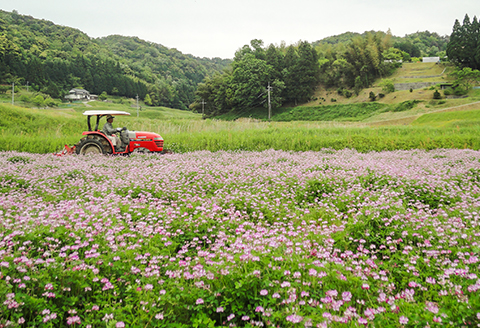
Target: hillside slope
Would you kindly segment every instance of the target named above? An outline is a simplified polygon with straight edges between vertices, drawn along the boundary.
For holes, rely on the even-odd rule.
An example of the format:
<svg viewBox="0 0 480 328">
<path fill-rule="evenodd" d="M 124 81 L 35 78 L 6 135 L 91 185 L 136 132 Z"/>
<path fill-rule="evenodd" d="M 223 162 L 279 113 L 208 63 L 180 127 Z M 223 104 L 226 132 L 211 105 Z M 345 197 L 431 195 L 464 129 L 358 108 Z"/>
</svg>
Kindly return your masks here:
<svg viewBox="0 0 480 328">
<path fill-rule="evenodd" d="M 137 38 L 112 36 L 104 39 L 93 39 L 78 29 L 57 25 L 49 21 L 0 10 L 0 48 L 4 49 L 0 54 L 0 84 L 8 84 L 14 82 L 18 85 L 28 85 L 34 90 L 42 92 L 61 99 L 71 88 L 82 87 L 95 94 L 107 93 L 130 97 L 139 95 L 142 100 L 147 93 L 153 96 L 155 105 L 160 105 L 186 109 L 192 100 L 197 85 L 205 76 L 220 72 L 229 64 L 230 60 L 200 58 L 184 54 L 174 49 L 169 49 L 161 45 L 144 41 Z M 133 50 L 129 50 L 132 45 L 136 46 Z"/>
</svg>

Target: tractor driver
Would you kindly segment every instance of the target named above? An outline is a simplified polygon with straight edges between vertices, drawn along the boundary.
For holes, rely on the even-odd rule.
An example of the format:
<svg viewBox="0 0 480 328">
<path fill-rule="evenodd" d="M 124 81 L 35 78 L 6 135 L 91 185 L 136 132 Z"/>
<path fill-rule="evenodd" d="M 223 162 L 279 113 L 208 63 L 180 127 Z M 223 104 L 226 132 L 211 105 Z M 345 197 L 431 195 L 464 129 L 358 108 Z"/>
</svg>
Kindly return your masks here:
<svg viewBox="0 0 480 328">
<path fill-rule="evenodd" d="M 108 115 L 107 117 L 107 121 L 104 125 L 102 129 L 102 132 L 111 140 L 113 145 L 114 145 L 116 151 L 123 151 L 124 149 L 122 142 L 120 138 L 116 132 L 120 133 L 121 132 L 116 130 L 118 129 L 113 128 L 113 125 L 112 125 L 114 117 L 112 115 Z"/>
</svg>

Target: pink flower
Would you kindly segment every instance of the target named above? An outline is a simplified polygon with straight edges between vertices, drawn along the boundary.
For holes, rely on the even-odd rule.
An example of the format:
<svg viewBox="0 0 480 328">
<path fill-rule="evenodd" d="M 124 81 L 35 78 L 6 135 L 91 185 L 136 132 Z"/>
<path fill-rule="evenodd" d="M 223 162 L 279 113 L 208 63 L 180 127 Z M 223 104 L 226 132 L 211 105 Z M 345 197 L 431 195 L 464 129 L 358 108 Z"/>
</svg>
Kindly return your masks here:
<svg viewBox="0 0 480 328">
<path fill-rule="evenodd" d="M 408 318 L 404 316 L 400 316 L 399 321 L 400 324 L 404 324 L 403 325 L 408 323 L 409 319 Z"/>
<path fill-rule="evenodd" d="M 361 288 L 365 290 L 369 290 L 370 288 L 370 287 L 367 283 L 363 283 Z"/>
<path fill-rule="evenodd" d="M 204 300 L 202 298 L 198 298 L 196 301 L 196 303 L 197 305 L 204 304 Z"/>
<path fill-rule="evenodd" d="M 110 282 L 108 282 L 102 287 L 102 291 L 108 290 L 110 289 L 114 289 L 114 285 Z"/>
<path fill-rule="evenodd" d="M 119 322 L 117 322 L 115 326 L 117 328 L 123 328 L 125 327 L 125 323 L 121 321 Z"/>
<path fill-rule="evenodd" d="M 264 289 L 263 288 L 260 292 L 260 295 L 264 296 L 268 295 L 268 291 Z"/>
<path fill-rule="evenodd" d="M 283 281 L 281 285 L 279 285 L 283 288 L 292 286 L 291 285 L 290 282 L 288 282 L 284 281 L 284 283 Z"/>
<path fill-rule="evenodd" d="M 227 318 L 227 321 L 231 321 L 235 316 L 234 314 L 230 314 Z"/>
<path fill-rule="evenodd" d="M 326 290 L 326 295 L 332 297 L 336 297 L 338 294 L 337 290 L 328 290 L 327 292 Z"/>
<path fill-rule="evenodd" d="M 352 293 L 348 291 L 342 293 L 342 298 L 345 302 L 349 302 L 350 301 L 352 297 Z"/>
<path fill-rule="evenodd" d="M 439 309 L 436 303 L 430 302 L 426 302 L 426 309 L 431 312 L 435 314 L 437 314 L 439 311 Z"/>
<path fill-rule="evenodd" d="M 72 317 L 68 317 L 67 319 L 67 323 L 68 325 L 77 324 L 81 324 L 81 321 L 79 317 L 78 316 L 74 316 Z"/>
<path fill-rule="evenodd" d="M 224 312 L 224 308 L 222 307 L 217 307 L 216 311 L 217 313 Z"/>
<path fill-rule="evenodd" d="M 293 315 L 287 316 L 286 320 L 293 323 L 298 323 L 302 321 L 304 317 L 294 314 Z"/>
<path fill-rule="evenodd" d="M 367 325 L 368 323 L 368 322 L 365 318 L 361 317 L 360 316 L 358 320 L 359 324 L 363 325 Z"/>
<path fill-rule="evenodd" d="M 427 277 L 426 280 L 427 283 L 434 284 L 436 283 L 436 280 L 435 279 L 431 277 Z"/>
</svg>

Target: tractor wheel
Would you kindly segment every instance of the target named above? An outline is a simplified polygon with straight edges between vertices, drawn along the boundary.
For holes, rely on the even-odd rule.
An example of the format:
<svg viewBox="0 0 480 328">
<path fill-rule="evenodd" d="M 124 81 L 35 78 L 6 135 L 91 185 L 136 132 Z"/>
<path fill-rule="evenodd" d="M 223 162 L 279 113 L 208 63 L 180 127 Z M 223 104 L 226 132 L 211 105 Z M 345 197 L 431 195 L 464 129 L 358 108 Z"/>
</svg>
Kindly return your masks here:
<svg viewBox="0 0 480 328">
<path fill-rule="evenodd" d="M 92 138 L 93 139 L 85 139 L 81 140 L 79 144 L 76 147 L 76 153 L 81 155 L 94 154 L 104 154 L 106 153 L 103 146 L 101 142 L 97 140 Z"/>
<path fill-rule="evenodd" d="M 84 155 L 88 153 L 111 154 L 113 153 L 113 149 L 110 144 L 105 137 L 97 135 L 89 135 L 83 138 L 75 145 L 75 149 L 76 153 Z"/>
</svg>

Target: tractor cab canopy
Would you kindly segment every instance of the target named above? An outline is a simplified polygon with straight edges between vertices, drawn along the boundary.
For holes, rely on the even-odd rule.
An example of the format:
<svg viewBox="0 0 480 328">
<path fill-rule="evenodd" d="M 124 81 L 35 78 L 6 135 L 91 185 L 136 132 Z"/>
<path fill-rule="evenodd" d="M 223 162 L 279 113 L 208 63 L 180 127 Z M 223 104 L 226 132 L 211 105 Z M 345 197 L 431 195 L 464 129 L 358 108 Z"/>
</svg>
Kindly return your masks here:
<svg viewBox="0 0 480 328">
<path fill-rule="evenodd" d="M 92 131 L 90 120 L 91 116 L 97 116 L 95 128 L 93 131 L 97 131 L 99 126 L 100 119 L 105 116 L 105 117 L 109 115 L 115 116 L 126 115 L 130 115 L 130 113 L 122 111 L 106 110 L 88 110 L 83 113 L 83 115 L 87 116 L 88 130 L 88 131 Z"/>
</svg>

